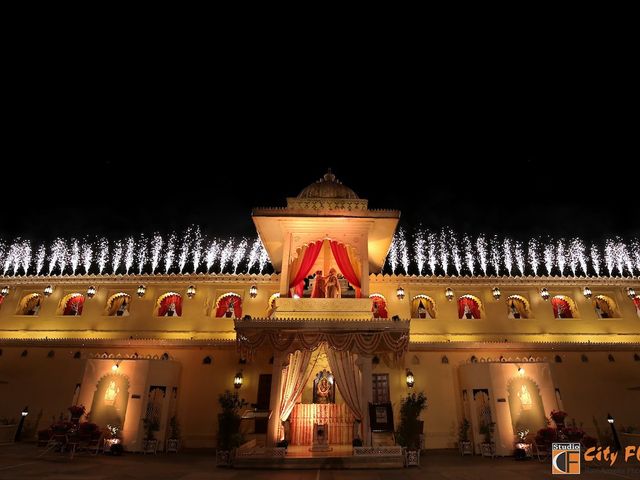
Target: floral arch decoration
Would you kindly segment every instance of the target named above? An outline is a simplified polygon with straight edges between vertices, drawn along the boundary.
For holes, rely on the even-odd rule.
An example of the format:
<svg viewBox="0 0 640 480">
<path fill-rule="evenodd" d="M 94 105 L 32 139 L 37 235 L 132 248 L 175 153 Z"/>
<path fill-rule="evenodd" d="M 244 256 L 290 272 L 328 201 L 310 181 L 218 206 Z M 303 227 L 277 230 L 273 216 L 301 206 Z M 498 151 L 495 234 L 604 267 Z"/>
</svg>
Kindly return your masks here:
<svg viewBox="0 0 640 480">
<path fill-rule="evenodd" d="M 387 304 L 386 299 L 382 294 L 374 293 L 369 295 L 369 296 L 372 301 L 372 312 L 374 318 L 388 318 L 388 313 L 386 308 Z"/>
<path fill-rule="evenodd" d="M 508 318 L 515 319 L 523 318 L 526 319 L 530 317 L 530 313 L 531 311 L 529 302 L 524 296 L 520 295 L 512 295 L 506 298 Z"/>
<path fill-rule="evenodd" d="M 474 295 L 466 294 L 459 297 L 458 302 L 458 319 L 480 319 L 481 317 L 482 304 L 479 298 Z"/>
<path fill-rule="evenodd" d="M 65 296 L 61 299 L 58 311 L 58 315 L 71 316 L 78 316 L 82 314 L 83 307 L 85 299 L 84 295 L 77 293 L 72 293 Z"/>
<path fill-rule="evenodd" d="M 593 300 L 594 309 L 599 318 L 616 318 L 620 317 L 617 307 L 616 302 L 610 297 L 603 295 L 597 295 Z"/>
<path fill-rule="evenodd" d="M 157 316 L 175 316 L 180 317 L 182 313 L 182 297 L 179 293 L 173 292 L 167 292 L 159 297 L 156 303 L 156 308 Z"/>
<path fill-rule="evenodd" d="M 551 303 L 553 308 L 554 318 L 577 318 L 577 309 L 574 301 L 570 297 L 563 295 L 556 295 L 551 299 Z"/>
<path fill-rule="evenodd" d="M 411 307 L 411 318 L 432 319 L 436 319 L 436 314 L 435 301 L 431 297 L 424 294 L 420 294 L 413 297 Z"/>
<path fill-rule="evenodd" d="M 227 318 L 242 318 L 242 297 L 238 294 L 234 292 L 228 292 L 218 297 L 216 301 L 216 306 L 215 317 L 220 318 L 224 317 Z"/>
<path fill-rule="evenodd" d="M 17 315 L 37 315 L 39 311 L 41 305 L 42 299 L 42 295 L 38 293 L 31 293 L 24 296 L 19 303 Z"/>
<path fill-rule="evenodd" d="M 106 308 L 106 316 L 129 316 L 129 306 L 131 302 L 131 297 L 129 294 L 122 292 L 118 292 L 110 297 L 107 301 Z"/>
</svg>

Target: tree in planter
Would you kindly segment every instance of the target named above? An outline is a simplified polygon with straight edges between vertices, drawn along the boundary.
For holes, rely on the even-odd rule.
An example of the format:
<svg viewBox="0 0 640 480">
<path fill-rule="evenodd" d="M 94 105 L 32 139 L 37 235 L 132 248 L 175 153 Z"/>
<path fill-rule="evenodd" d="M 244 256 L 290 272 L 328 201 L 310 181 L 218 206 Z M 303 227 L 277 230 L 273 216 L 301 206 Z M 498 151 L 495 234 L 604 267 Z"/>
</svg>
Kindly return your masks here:
<svg viewBox="0 0 640 480">
<path fill-rule="evenodd" d="M 464 418 L 460 425 L 458 434 L 459 444 L 460 451 L 462 455 L 467 454 L 472 454 L 473 452 L 471 447 L 471 443 L 469 437 L 470 421 Z"/>
<path fill-rule="evenodd" d="M 247 403 L 244 399 L 240 399 L 237 394 L 234 394 L 227 390 L 219 396 L 219 403 L 223 411 L 218 414 L 218 426 L 217 445 L 219 450 L 228 451 L 241 445 L 244 437 L 240 434 L 239 429 L 241 420 L 240 411 Z"/>
<path fill-rule="evenodd" d="M 160 427 L 159 420 L 156 416 L 151 414 L 143 419 L 143 423 L 145 434 L 145 440 L 149 442 L 155 440 L 155 432 L 159 431 Z"/>
<path fill-rule="evenodd" d="M 179 448 L 180 438 L 180 425 L 178 419 L 176 415 L 171 417 L 169 424 L 169 437 L 167 441 L 167 451 L 177 452 Z"/>
<path fill-rule="evenodd" d="M 484 440 L 481 445 L 482 451 L 483 456 L 493 456 L 493 445 L 492 440 L 495 424 L 495 422 L 491 422 L 487 423 L 482 423 L 479 430 L 482 435 L 484 435 Z"/>
<path fill-rule="evenodd" d="M 421 427 L 423 424 L 419 419 L 420 413 L 427 407 L 427 399 L 423 392 L 417 393 L 413 393 L 409 394 L 401 400 L 400 413 L 400 424 L 396 433 L 396 440 L 398 444 L 405 447 L 409 450 L 418 450 L 420 446 L 420 441 Z"/>
</svg>

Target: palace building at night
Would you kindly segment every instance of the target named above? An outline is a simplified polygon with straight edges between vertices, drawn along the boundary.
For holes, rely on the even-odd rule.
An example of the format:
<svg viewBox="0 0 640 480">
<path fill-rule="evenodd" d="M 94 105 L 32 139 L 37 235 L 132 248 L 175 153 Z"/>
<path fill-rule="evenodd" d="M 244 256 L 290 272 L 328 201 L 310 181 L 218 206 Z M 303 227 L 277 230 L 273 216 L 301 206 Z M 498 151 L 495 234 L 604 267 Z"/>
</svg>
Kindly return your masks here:
<svg viewBox="0 0 640 480">
<path fill-rule="evenodd" d="M 566 411 L 570 420 L 597 440 L 608 434 L 607 414 L 612 414 L 620 425 L 640 424 L 640 298 L 634 294 L 640 287 L 637 275 L 603 275 L 519 275 L 427 275 L 382 273 L 400 220 L 400 211 L 369 209 L 368 203 L 330 173 L 287 200 L 286 207 L 253 209 L 252 218 L 273 273 L 175 273 L 136 273 L 128 267 L 115 274 L 90 271 L 99 254 L 87 259 L 87 268 L 64 266 L 58 271 L 24 265 L 23 274 L 0 276 L 0 418 L 13 419 L 29 406 L 22 439 L 34 439 L 72 405 L 83 405 L 98 426 L 120 425 L 123 445 L 134 452 L 143 449 L 145 419 L 154 418 L 157 424 L 156 438 L 162 450 L 176 419 L 179 423 L 181 443 L 184 448 L 216 448 L 221 395 L 228 389 L 247 401 L 240 427 L 251 448 L 273 447 L 286 438 L 289 446 L 337 448 L 361 439 L 363 445 L 392 445 L 399 422 L 400 401 L 411 392 L 425 392 L 428 407 L 421 413 L 424 449 L 457 448 L 461 422 L 468 419 L 474 452 L 479 453 L 486 426 L 492 424 L 496 455 L 511 455 L 517 431 L 542 429 L 552 410 Z"/>
</svg>

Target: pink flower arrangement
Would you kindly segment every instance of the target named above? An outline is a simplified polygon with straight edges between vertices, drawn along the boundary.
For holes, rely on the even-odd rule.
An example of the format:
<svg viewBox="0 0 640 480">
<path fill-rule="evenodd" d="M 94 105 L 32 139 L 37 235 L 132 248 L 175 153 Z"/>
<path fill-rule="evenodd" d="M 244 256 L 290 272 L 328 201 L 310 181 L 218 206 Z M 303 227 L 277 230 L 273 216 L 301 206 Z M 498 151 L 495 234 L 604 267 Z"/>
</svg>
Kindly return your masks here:
<svg viewBox="0 0 640 480">
<path fill-rule="evenodd" d="M 86 411 L 84 405 L 73 405 L 69 407 L 68 408 L 69 413 L 70 411 L 72 417 L 79 417 L 83 415 Z"/>
</svg>

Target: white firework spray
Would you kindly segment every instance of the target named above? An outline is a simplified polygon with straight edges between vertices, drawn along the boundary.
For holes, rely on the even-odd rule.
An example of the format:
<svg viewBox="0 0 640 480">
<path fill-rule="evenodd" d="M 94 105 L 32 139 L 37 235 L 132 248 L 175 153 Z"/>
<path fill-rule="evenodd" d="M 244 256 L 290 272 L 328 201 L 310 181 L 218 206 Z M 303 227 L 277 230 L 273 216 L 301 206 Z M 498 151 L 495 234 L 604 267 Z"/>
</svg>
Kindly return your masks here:
<svg viewBox="0 0 640 480">
<path fill-rule="evenodd" d="M 518 269 L 520 273 L 523 277 L 525 273 L 526 262 L 525 258 L 524 249 L 522 243 L 518 241 L 514 241 L 514 252 L 515 262 Z"/>
<path fill-rule="evenodd" d="M 540 265 L 539 249 L 539 245 L 537 239 L 530 239 L 528 243 L 528 258 L 529 264 L 535 276 L 539 275 L 538 274 L 538 269 Z"/>
<path fill-rule="evenodd" d="M 117 240 L 114 244 L 113 252 L 111 260 L 112 274 L 116 275 L 120 266 L 122 261 L 124 250 L 123 245 L 121 240 Z"/>
<path fill-rule="evenodd" d="M 142 274 L 146 264 L 148 260 L 148 241 L 144 235 L 141 235 L 136 243 L 136 260 L 138 267 L 138 274 Z"/>
<path fill-rule="evenodd" d="M 414 251 L 414 257 L 416 261 L 418 269 L 419 275 L 423 275 L 424 268 L 426 260 L 426 241 L 424 232 L 420 230 L 417 230 L 414 237 L 413 249 Z"/>
<path fill-rule="evenodd" d="M 220 252 L 220 243 L 216 240 L 210 241 L 210 243 L 206 251 L 206 255 L 205 256 L 207 272 L 209 272 L 214 264 L 217 257 Z"/>
<path fill-rule="evenodd" d="M 601 268 L 601 256 L 597 245 L 592 244 L 590 250 L 590 254 L 591 264 L 597 276 L 600 276 Z"/>
<path fill-rule="evenodd" d="M 431 272 L 434 276 L 436 274 L 437 258 L 437 238 L 435 233 L 430 232 L 427 236 L 427 241 L 428 245 L 427 249 L 428 261 Z"/>
<path fill-rule="evenodd" d="M 234 252 L 232 261 L 233 267 L 233 273 L 236 274 L 238 267 L 243 259 L 244 260 L 248 244 L 246 239 L 242 239 L 239 243 Z"/>
<path fill-rule="evenodd" d="M 228 240 L 226 244 L 222 249 L 220 255 L 220 269 L 219 273 L 223 273 L 225 268 L 227 264 L 231 259 L 233 254 L 234 248 L 234 244 L 233 240 Z"/>
<path fill-rule="evenodd" d="M 608 271 L 609 276 L 613 276 L 613 271 L 615 267 L 615 245 L 612 239 L 606 239 L 605 243 L 604 252 L 604 257 L 605 265 Z"/>
<path fill-rule="evenodd" d="M 93 259 L 93 249 L 91 243 L 86 239 L 82 242 L 81 251 L 81 260 L 84 270 L 85 275 L 89 274 L 89 270 L 90 270 Z"/>
<path fill-rule="evenodd" d="M 40 275 L 44 266 L 46 259 L 46 248 L 44 244 L 38 247 L 36 255 L 35 266 L 35 275 Z"/>
<path fill-rule="evenodd" d="M 183 273 L 188 260 L 191 248 L 192 236 L 192 230 L 190 226 L 183 235 L 182 241 L 180 245 L 180 249 L 178 259 L 178 263 L 179 273 Z"/>
<path fill-rule="evenodd" d="M 476 240 L 476 250 L 481 269 L 484 275 L 487 275 L 488 261 L 488 247 L 486 239 L 484 235 L 479 235 Z"/>
<path fill-rule="evenodd" d="M 22 265 L 23 273 L 26 276 L 28 273 L 29 268 L 31 264 L 32 258 L 32 249 L 30 241 L 26 240 L 22 242 L 21 265 Z"/>
<path fill-rule="evenodd" d="M 168 274 L 173 265 L 175 257 L 175 251 L 176 237 L 174 233 L 172 233 L 166 243 L 164 258 L 164 273 Z"/>
<path fill-rule="evenodd" d="M 451 257 L 458 276 L 461 275 L 462 265 L 462 259 L 457 239 L 453 232 L 449 231 L 448 237 L 449 239 L 449 243 L 451 251 Z"/>
<path fill-rule="evenodd" d="M 248 258 L 247 267 L 246 273 L 250 273 L 251 270 L 256 263 L 257 263 L 260 252 L 261 242 L 258 237 L 252 244 L 249 254 Z"/>
<path fill-rule="evenodd" d="M 490 261 L 492 265 L 495 272 L 496 276 L 500 276 L 500 266 L 502 257 L 501 252 L 500 243 L 496 235 L 490 240 Z"/>
<path fill-rule="evenodd" d="M 504 264 L 509 276 L 511 276 L 512 272 L 513 264 L 513 259 L 512 242 L 508 237 L 503 240 L 503 258 Z"/>
<path fill-rule="evenodd" d="M 67 256 L 67 248 L 64 240 L 60 238 L 56 238 L 53 243 L 51 249 L 51 254 L 49 258 L 49 274 L 50 276 L 57 264 L 60 266 L 60 275 L 62 275 L 67 262 L 66 258 Z"/>
<path fill-rule="evenodd" d="M 197 273 L 199 267 L 202 260 L 203 250 L 203 239 L 201 231 L 199 227 L 196 227 L 194 231 L 192 246 L 192 251 L 191 255 L 193 267 L 193 273 Z"/>
<path fill-rule="evenodd" d="M 134 264 L 135 259 L 136 251 L 135 241 L 133 237 L 128 237 L 125 241 L 124 262 L 125 266 L 126 274 L 129 274 Z"/>
<path fill-rule="evenodd" d="M 463 243 L 465 259 L 466 264 L 467 268 L 472 276 L 474 275 L 475 260 L 475 256 L 473 250 L 471 239 L 467 234 L 463 238 Z"/>
<path fill-rule="evenodd" d="M 397 234 L 393 236 L 392 240 L 387 257 L 387 261 L 391 267 L 392 273 L 396 273 L 398 262 L 398 246 L 399 240 Z"/>
<path fill-rule="evenodd" d="M 105 238 L 100 238 L 97 242 L 97 258 L 99 275 L 103 273 L 107 265 L 109 258 L 109 241 Z"/>
<path fill-rule="evenodd" d="M 560 275 L 563 276 L 565 268 L 567 261 L 567 254 L 565 246 L 565 242 L 564 239 L 558 239 L 556 247 L 556 260 L 558 267 L 560 271 Z"/>
<path fill-rule="evenodd" d="M 439 238 L 439 244 L 438 242 L 439 248 L 440 260 L 440 264 L 444 271 L 444 274 L 447 275 L 448 273 L 449 259 L 449 250 L 447 242 L 447 237 L 446 232 L 443 228 L 440 233 Z"/>
<path fill-rule="evenodd" d="M 554 266 L 555 262 L 555 250 L 553 244 L 549 243 L 544 245 L 543 254 L 544 262 L 548 277 L 552 275 L 552 270 Z"/>
<path fill-rule="evenodd" d="M 72 271 L 72 274 L 75 275 L 78 267 L 80 263 L 81 257 L 80 243 L 77 239 L 73 238 L 71 241 L 70 256 L 69 254 Z"/>
<path fill-rule="evenodd" d="M 408 248 L 406 238 L 405 231 L 401 228 L 398 234 L 399 238 L 398 249 L 398 253 L 400 257 L 400 261 L 403 267 L 405 275 L 407 275 L 409 270 L 409 259 Z"/>
<path fill-rule="evenodd" d="M 162 252 L 163 243 L 163 239 L 160 234 L 156 233 L 153 237 L 151 241 L 151 274 L 155 273 L 159 265 Z"/>
<path fill-rule="evenodd" d="M 263 273 L 266 266 L 269 261 L 269 258 L 268 253 L 261 241 L 260 243 L 260 248 L 259 261 L 258 259 L 260 269 L 260 273 Z"/>
</svg>

